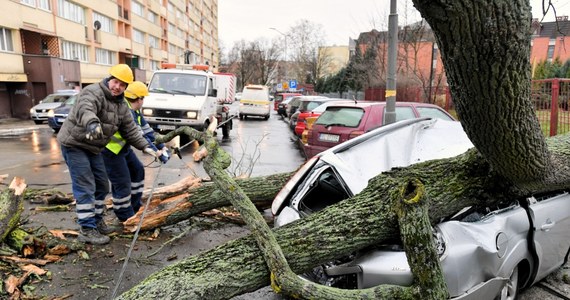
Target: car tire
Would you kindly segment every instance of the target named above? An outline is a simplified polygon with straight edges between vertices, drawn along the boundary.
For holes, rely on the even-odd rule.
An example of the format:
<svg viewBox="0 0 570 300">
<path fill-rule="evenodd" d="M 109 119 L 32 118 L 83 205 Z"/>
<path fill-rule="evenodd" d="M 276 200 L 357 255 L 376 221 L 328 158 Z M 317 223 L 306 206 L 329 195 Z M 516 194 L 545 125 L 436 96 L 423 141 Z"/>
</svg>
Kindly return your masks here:
<svg viewBox="0 0 570 300">
<path fill-rule="evenodd" d="M 264 116 L 264 120 L 268 120 L 270 116 L 269 115 L 265 115 L 267 116 Z"/>
<path fill-rule="evenodd" d="M 244 119 L 244 115 L 240 114 L 239 117 L 240 120 L 243 120 Z"/>
<path fill-rule="evenodd" d="M 519 277 L 518 266 L 516 266 L 511 273 L 508 280 L 506 284 L 503 288 L 500 293 L 495 299 L 496 300 L 513 300 L 517 299 L 519 286 Z"/>
</svg>

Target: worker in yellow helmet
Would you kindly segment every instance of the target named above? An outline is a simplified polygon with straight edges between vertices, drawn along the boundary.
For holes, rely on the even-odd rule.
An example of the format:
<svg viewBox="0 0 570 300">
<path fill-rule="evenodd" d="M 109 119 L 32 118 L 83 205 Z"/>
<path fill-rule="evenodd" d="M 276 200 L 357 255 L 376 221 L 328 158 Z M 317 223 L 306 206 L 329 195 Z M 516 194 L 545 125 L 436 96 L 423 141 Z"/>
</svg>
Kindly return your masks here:
<svg viewBox="0 0 570 300">
<path fill-rule="evenodd" d="M 120 222 L 124 222 L 135 214 L 141 206 L 141 201 L 144 184 L 145 171 L 143 165 L 124 138 L 117 132 L 111 139 L 102 153 L 104 160 L 107 174 L 111 183 L 113 210 Z M 170 156 L 164 144 L 154 145 L 155 138 L 153 130 L 146 121 L 140 112 L 145 97 L 149 94 L 147 86 L 143 83 L 139 81 L 135 81 L 127 87 L 124 93 L 125 97 L 125 101 L 130 108 L 133 118 L 142 131 L 144 136 L 158 154 L 160 161 L 166 163 Z"/>
<path fill-rule="evenodd" d="M 140 129 L 134 121 L 128 105 L 124 101 L 123 94 L 128 84 L 133 82 L 134 77 L 131 68 L 124 64 L 119 64 L 110 68 L 110 76 L 97 83 L 87 86 L 78 94 L 76 103 L 72 108 L 57 137 L 65 161 L 68 167 L 72 182 L 72 189 L 76 202 L 76 212 L 80 229 L 78 238 L 80 242 L 95 244 L 107 244 L 111 239 L 106 235 L 113 231 L 102 219 L 105 206 L 104 201 L 109 192 L 109 182 L 101 152 L 109 142 L 114 134 L 119 131 L 129 144 L 147 153 L 156 157 L 157 153 L 151 144 L 144 137 Z"/>
</svg>

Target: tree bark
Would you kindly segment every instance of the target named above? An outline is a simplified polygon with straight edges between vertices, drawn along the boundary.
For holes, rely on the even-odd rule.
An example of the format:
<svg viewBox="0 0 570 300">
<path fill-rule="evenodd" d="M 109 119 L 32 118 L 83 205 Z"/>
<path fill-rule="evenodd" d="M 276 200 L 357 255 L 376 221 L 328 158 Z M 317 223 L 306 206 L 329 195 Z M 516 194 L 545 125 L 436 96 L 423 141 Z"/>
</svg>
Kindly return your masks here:
<svg viewBox="0 0 570 300">
<path fill-rule="evenodd" d="M 20 216 L 24 209 L 23 202 L 23 193 L 26 187 L 25 180 L 16 176 L 12 181 L 8 189 L 3 190 L 0 194 L 0 241 L 3 241 L 13 229 L 17 227 L 20 221 Z"/>
</svg>

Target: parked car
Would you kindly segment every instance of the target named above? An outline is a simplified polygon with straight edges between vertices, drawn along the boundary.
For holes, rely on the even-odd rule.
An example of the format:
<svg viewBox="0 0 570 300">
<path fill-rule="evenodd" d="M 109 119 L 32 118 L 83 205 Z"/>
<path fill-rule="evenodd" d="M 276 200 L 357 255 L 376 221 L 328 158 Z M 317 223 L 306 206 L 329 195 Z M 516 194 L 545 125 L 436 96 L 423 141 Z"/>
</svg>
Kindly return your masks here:
<svg viewBox="0 0 570 300">
<path fill-rule="evenodd" d="M 465 207 L 449 216 L 433 227 L 434 239 L 451 299 L 515 299 L 518 289 L 533 285 L 566 262 L 570 247 L 570 196 L 566 191 L 543 196 L 517 199 L 496 207 Z M 306 162 L 278 194 L 272 204 L 272 212 L 275 216 L 275 227 L 283 226 L 357 194 L 365 188 L 369 179 L 394 167 L 402 167 L 429 160 L 456 156 L 468 150 L 472 145 L 458 121 L 422 118 L 406 120 L 383 126 L 318 154 Z M 303 275 L 305 279 L 340 288 L 362 289 L 384 284 L 407 286 L 412 284 L 413 279 L 402 244 L 394 243 L 365 249 L 338 260 L 342 263 L 331 262 Z"/>
<path fill-rule="evenodd" d="M 290 118 L 297 110 L 301 103 L 301 100 L 310 100 L 326 98 L 328 97 L 320 96 L 296 96 L 291 99 L 287 106 L 287 117 Z"/>
<path fill-rule="evenodd" d="M 40 124 L 48 120 L 48 115 L 49 110 L 53 109 L 59 106 L 64 102 L 70 97 L 77 94 L 79 92 L 76 90 L 58 90 L 56 93 L 50 94 L 40 101 L 40 103 L 32 107 L 30 110 L 31 119 L 36 123 L 34 124 Z"/>
<path fill-rule="evenodd" d="M 352 103 L 336 104 L 331 104 L 317 119 L 308 133 L 307 143 L 304 147 L 305 156 L 309 158 L 322 151 L 383 125 L 386 102 L 358 101 L 353 101 Z M 454 118 L 444 110 L 438 106 L 430 104 L 413 102 L 396 102 L 396 121 L 422 117 L 431 117 L 440 118 L 446 120 L 454 120 Z"/>
<path fill-rule="evenodd" d="M 339 101 L 347 101 L 346 99 L 334 98 L 317 98 L 315 99 L 302 99 L 299 106 L 296 114 L 298 114 L 293 124 L 293 129 L 296 135 L 300 137 L 305 128 L 305 119 L 312 115 L 311 111 L 324 103 L 330 103 L 334 102 L 335 103 Z"/>
<path fill-rule="evenodd" d="M 292 97 L 285 100 L 278 104 L 277 114 L 285 118 L 287 117 L 287 108 L 288 104 L 292 99 L 294 97 Z"/>
<path fill-rule="evenodd" d="M 318 118 L 326 109 L 329 106 L 334 104 L 336 105 L 345 103 L 349 104 L 355 102 L 352 100 L 346 100 L 345 98 L 346 102 L 332 101 L 325 102 L 320 105 L 309 112 L 304 121 L 304 127 L 303 131 L 301 135 L 301 141 L 304 146 L 308 143 L 308 133 L 314 123 Z"/>
<path fill-rule="evenodd" d="M 52 129 L 56 133 L 58 133 L 63 123 L 67 117 L 72 107 L 75 103 L 77 99 L 77 95 L 75 95 L 70 97 L 58 107 L 50 110 L 47 114 L 48 118 L 48 124 Z"/>
<path fill-rule="evenodd" d="M 303 94 L 299 93 L 281 92 L 280 93 L 276 93 L 274 97 L 274 110 L 277 111 L 278 111 L 278 105 L 282 102 L 286 100 L 295 96 L 303 96 L 301 95 Z"/>
</svg>

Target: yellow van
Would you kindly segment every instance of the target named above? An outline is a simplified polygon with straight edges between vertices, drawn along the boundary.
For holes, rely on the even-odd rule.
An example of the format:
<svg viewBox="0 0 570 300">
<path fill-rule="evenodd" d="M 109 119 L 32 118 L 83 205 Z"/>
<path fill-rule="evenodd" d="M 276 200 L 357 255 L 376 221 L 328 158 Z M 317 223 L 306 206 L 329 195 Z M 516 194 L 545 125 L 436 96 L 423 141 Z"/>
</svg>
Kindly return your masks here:
<svg viewBox="0 0 570 300">
<path fill-rule="evenodd" d="M 244 87 L 240 101 L 239 109 L 238 111 L 240 120 L 252 116 L 262 117 L 266 120 L 269 119 L 271 110 L 271 101 L 268 87 L 263 85 L 248 85 Z"/>
</svg>

